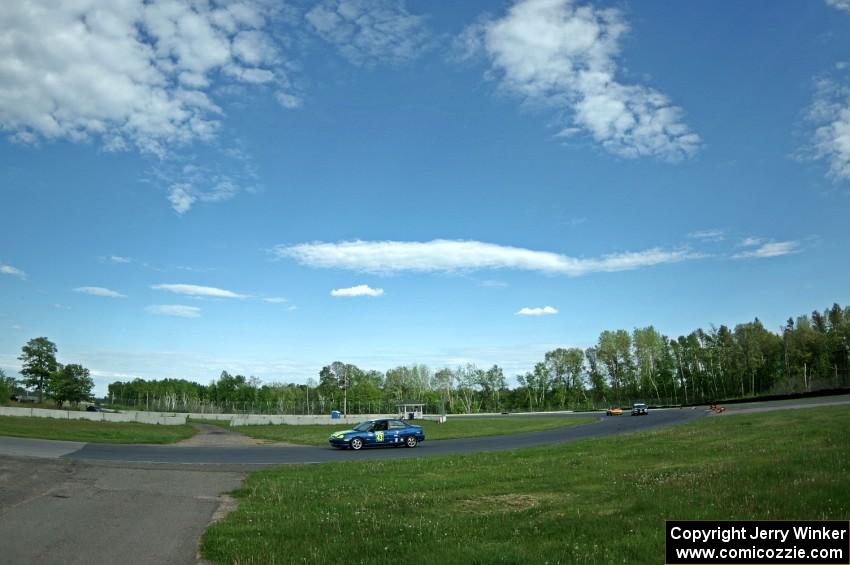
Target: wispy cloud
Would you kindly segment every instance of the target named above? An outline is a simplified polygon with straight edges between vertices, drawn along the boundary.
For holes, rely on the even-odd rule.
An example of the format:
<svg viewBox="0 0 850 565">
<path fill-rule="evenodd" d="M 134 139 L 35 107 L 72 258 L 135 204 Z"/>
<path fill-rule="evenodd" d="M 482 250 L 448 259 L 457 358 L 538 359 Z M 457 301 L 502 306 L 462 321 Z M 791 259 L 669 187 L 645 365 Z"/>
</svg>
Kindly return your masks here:
<svg viewBox="0 0 850 565">
<path fill-rule="evenodd" d="M 835 181 L 850 181 L 850 84 L 843 85 L 829 78 L 821 78 L 816 81 L 813 100 L 806 112 L 806 118 L 813 127 L 810 146 L 804 150 L 811 159 L 827 162 L 828 167 L 827 175 Z"/>
<path fill-rule="evenodd" d="M 151 286 L 151 289 L 168 291 L 177 294 L 199 297 L 224 298 L 244 299 L 249 296 L 228 290 L 212 287 L 187 284 L 158 284 Z"/>
<path fill-rule="evenodd" d="M 504 288 L 510 286 L 507 282 L 496 280 L 489 279 L 478 282 L 478 286 L 488 288 Z"/>
<path fill-rule="evenodd" d="M 200 317 L 201 309 L 197 307 L 180 305 L 151 305 L 146 308 L 146 312 L 157 315 L 165 315 L 186 318 L 195 318 Z"/>
<path fill-rule="evenodd" d="M 289 299 L 282 297 L 269 297 L 267 298 L 263 298 L 262 300 L 268 303 L 276 304 L 280 304 L 287 303 Z"/>
<path fill-rule="evenodd" d="M 179 215 L 183 215 L 199 203 L 216 203 L 225 202 L 234 198 L 242 192 L 256 193 L 262 190 L 257 168 L 252 157 L 238 145 L 218 152 L 217 158 L 200 164 L 196 158 L 186 158 L 179 162 L 176 158 L 167 162 L 157 162 L 148 172 L 151 181 L 158 185 L 167 186 L 167 198 L 173 210 Z"/>
<path fill-rule="evenodd" d="M 757 246 L 763 243 L 764 239 L 757 237 L 747 237 L 740 241 L 740 245 L 744 247 L 752 247 Z"/>
<path fill-rule="evenodd" d="M 113 255 L 109 257 L 109 261 L 114 264 L 126 264 L 131 262 L 131 258 Z"/>
<path fill-rule="evenodd" d="M 409 13 L 402 0 L 323 0 L 305 14 L 305 18 L 310 28 L 324 40 L 336 46 L 342 55 L 354 64 L 367 65 L 384 62 L 395 64 L 404 63 L 417 57 L 427 49 L 430 34 L 425 24 L 427 18 Z"/>
<path fill-rule="evenodd" d="M 434 240 L 427 242 L 376 241 L 347 241 L 336 243 L 317 242 L 277 246 L 272 251 L 280 258 L 291 258 L 304 265 L 320 268 L 335 268 L 367 273 L 386 274 L 409 271 L 416 272 L 452 272 L 488 269 L 512 269 L 575 276 L 596 272 L 612 272 L 683 261 L 701 257 L 686 249 L 669 250 L 654 248 L 642 251 L 611 254 L 596 258 L 578 258 L 552 252 L 538 251 L 475 241 L 451 240 Z"/>
<path fill-rule="evenodd" d="M 0 274 L 8 275 L 16 277 L 25 280 L 27 277 L 26 273 L 23 271 L 10 265 L 4 264 L 0 264 Z"/>
<path fill-rule="evenodd" d="M 725 231 L 721 229 L 706 229 L 692 232 L 688 234 L 689 238 L 698 240 L 704 242 L 719 242 L 725 240 Z"/>
<path fill-rule="evenodd" d="M 769 242 L 760 244 L 756 243 L 752 245 L 759 245 L 756 249 L 739 253 L 732 256 L 734 259 L 757 258 L 765 258 L 774 257 L 797 253 L 801 251 L 799 241 L 784 241 L 782 242 Z"/>
<path fill-rule="evenodd" d="M 543 307 L 535 307 L 533 308 L 525 307 L 517 311 L 515 315 L 537 317 L 541 316 L 554 315 L 558 313 L 558 311 L 556 308 L 549 306 L 545 306 Z"/>
<path fill-rule="evenodd" d="M 330 292 L 331 296 L 338 297 L 354 297 L 365 296 L 376 297 L 384 294 L 384 290 L 380 288 L 372 288 L 365 284 L 363 285 L 359 285 L 347 288 L 335 289 Z"/>
<path fill-rule="evenodd" d="M 702 140 L 683 122 L 683 112 L 658 90 L 647 86 L 624 84 L 617 77 L 619 70 L 620 39 L 629 29 L 628 23 L 620 10 L 609 8 L 599 9 L 589 4 L 579 5 L 571 0 L 522 0 L 512 5 L 501 19 L 480 21 L 466 29 L 456 42 L 462 58 L 470 59 L 483 52 L 491 64 L 493 75 L 499 78 L 502 89 L 537 105 L 541 104 L 571 114 L 571 120 L 563 125 L 559 137 L 569 137 L 584 131 L 609 152 L 628 158 L 651 156 L 673 161 L 689 157 L 698 151 Z"/>
<path fill-rule="evenodd" d="M 842 11 L 850 12 L 850 0 L 826 0 L 827 5 Z"/>
<path fill-rule="evenodd" d="M 110 289 L 102 287 L 88 286 L 74 288 L 73 291 L 76 292 L 100 297 L 115 298 L 126 298 L 125 295 Z"/>
</svg>

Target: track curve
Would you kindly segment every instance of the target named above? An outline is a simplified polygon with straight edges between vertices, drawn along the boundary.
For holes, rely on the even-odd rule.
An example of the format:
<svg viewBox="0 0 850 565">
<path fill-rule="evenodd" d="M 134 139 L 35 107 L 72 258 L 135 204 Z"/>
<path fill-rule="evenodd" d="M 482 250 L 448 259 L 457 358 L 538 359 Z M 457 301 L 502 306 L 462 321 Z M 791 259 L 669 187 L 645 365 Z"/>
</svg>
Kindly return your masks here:
<svg viewBox="0 0 850 565">
<path fill-rule="evenodd" d="M 372 449 L 354 452 L 326 447 L 290 446 L 200 447 L 102 444 L 86 444 L 76 451 L 65 454 L 64 458 L 83 461 L 100 461 L 148 463 L 246 465 L 302 464 L 371 459 L 383 459 L 473 453 L 485 451 L 507 450 L 609 436 L 658 428 L 684 423 L 704 416 L 704 410 L 679 409 L 653 410 L 650 415 L 643 417 L 620 416 L 616 417 L 601 417 L 599 422 L 565 428 L 501 436 L 493 436 L 424 442 L 414 449 L 400 448 Z"/>
</svg>

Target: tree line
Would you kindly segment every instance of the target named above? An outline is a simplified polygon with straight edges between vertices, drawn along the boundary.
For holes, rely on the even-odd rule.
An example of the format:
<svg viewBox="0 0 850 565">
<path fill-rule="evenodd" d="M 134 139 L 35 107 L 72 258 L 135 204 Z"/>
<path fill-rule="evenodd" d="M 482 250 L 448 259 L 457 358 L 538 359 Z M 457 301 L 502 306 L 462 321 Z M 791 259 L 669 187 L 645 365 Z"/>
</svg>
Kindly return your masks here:
<svg viewBox="0 0 850 565">
<path fill-rule="evenodd" d="M 334 408 L 352 413 L 395 413 L 396 405 L 408 399 L 425 403 L 429 412 L 465 413 L 512 410 L 589 409 L 641 401 L 656 405 L 681 405 L 850 386 L 850 307 L 834 306 L 790 319 L 776 332 L 765 327 L 759 319 L 730 327 L 723 325 L 671 338 L 651 327 L 602 331 L 594 345 L 586 348 L 557 348 L 547 352 L 531 370 L 516 376 L 516 386 L 510 387 L 502 368 L 495 364 L 485 369 L 472 364 L 434 369 L 418 363 L 382 371 L 363 369 L 353 364 L 336 361 L 322 368 L 317 376 L 304 383 L 265 383 L 254 377 L 222 372 L 217 379 L 206 385 L 184 379 L 134 380 L 109 384 L 107 399 L 117 405 L 151 410 L 286 413 L 327 413 Z M 89 372 L 79 365 L 61 366 L 55 363 L 55 346 L 45 338 L 36 338 L 23 347 L 23 384 L 58 401 L 73 400 L 91 392 Z"/>
<path fill-rule="evenodd" d="M 587 348 L 558 348 L 548 352 L 530 371 L 516 375 L 517 386 L 509 387 L 503 369 L 496 364 L 484 369 L 472 364 L 434 369 L 418 363 L 380 372 L 337 361 L 320 369 L 317 380 L 309 378 L 306 384 L 280 383 L 263 384 L 259 379 L 224 372 L 208 386 L 181 379 L 119 381 L 109 385 L 110 397 L 138 406 L 147 405 L 171 410 L 195 407 L 224 410 L 288 413 L 326 413 L 333 408 L 355 413 L 394 412 L 397 404 L 405 400 L 423 401 L 431 412 L 465 413 L 506 410 L 586 409 L 640 401 L 658 405 L 678 405 L 850 386 L 850 307 L 834 306 L 790 319 L 776 333 L 765 327 L 759 319 L 729 327 L 723 325 L 672 338 L 651 327 L 602 331 L 595 345 Z"/>
</svg>

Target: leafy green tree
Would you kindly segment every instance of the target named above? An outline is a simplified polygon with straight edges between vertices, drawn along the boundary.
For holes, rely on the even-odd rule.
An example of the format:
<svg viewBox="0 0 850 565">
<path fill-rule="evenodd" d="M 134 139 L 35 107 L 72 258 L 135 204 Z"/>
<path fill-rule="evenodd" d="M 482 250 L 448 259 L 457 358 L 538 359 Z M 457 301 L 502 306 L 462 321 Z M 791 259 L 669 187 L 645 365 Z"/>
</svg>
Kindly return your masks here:
<svg viewBox="0 0 850 565">
<path fill-rule="evenodd" d="M 45 337 L 38 337 L 30 340 L 22 348 L 22 354 L 17 358 L 23 363 L 20 372 L 24 386 L 34 388 L 38 393 L 39 404 L 43 401 L 46 386 L 51 376 L 57 369 L 56 355 L 57 351 L 56 345 Z"/>
<path fill-rule="evenodd" d="M 604 376 L 599 366 L 598 355 L 598 350 L 594 347 L 589 347 L 584 352 L 588 367 L 587 372 L 587 377 L 590 384 L 591 395 L 594 401 L 602 401 L 608 399 L 608 394 L 605 381 Z"/>
<path fill-rule="evenodd" d="M 661 363 L 666 345 L 664 338 L 652 325 L 642 329 L 635 329 L 633 333 L 633 341 L 639 377 L 640 389 L 645 391 L 650 387 L 659 403 L 661 398 L 658 382 L 662 380 Z"/>
<path fill-rule="evenodd" d="M 438 392 L 440 398 L 443 402 L 448 404 L 448 411 L 452 413 L 454 406 L 454 375 L 451 369 L 444 368 L 439 370 L 433 375 L 431 385 L 432 389 Z"/>
<path fill-rule="evenodd" d="M 624 388 L 627 396 L 635 393 L 633 364 L 631 353 L 631 336 L 626 330 L 609 331 L 605 330 L 600 334 L 597 349 L 597 358 L 605 368 L 609 378 L 615 401 L 620 404 L 621 394 Z"/>
<path fill-rule="evenodd" d="M 478 368 L 472 363 L 457 368 L 454 372 L 459 397 L 465 413 L 471 413 L 477 411 L 476 390 L 479 387 L 482 380 L 484 371 Z"/>
<path fill-rule="evenodd" d="M 497 365 L 493 365 L 489 370 L 477 372 L 480 379 L 478 384 L 482 392 L 483 400 L 488 403 L 492 409 L 500 409 L 500 399 L 501 391 L 507 387 L 507 383 L 502 369 Z"/>
<path fill-rule="evenodd" d="M 94 383 L 87 369 L 78 364 L 69 364 L 54 372 L 51 376 L 48 382 L 47 391 L 48 395 L 56 402 L 57 406 L 62 406 L 65 402 L 76 403 L 90 399 Z"/>
<path fill-rule="evenodd" d="M 8 377 L 2 369 L 0 369 L 0 403 L 5 403 L 9 401 L 11 397 L 15 392 L 16 384 L 16 380 L 12 377 Z"/>
</svg>

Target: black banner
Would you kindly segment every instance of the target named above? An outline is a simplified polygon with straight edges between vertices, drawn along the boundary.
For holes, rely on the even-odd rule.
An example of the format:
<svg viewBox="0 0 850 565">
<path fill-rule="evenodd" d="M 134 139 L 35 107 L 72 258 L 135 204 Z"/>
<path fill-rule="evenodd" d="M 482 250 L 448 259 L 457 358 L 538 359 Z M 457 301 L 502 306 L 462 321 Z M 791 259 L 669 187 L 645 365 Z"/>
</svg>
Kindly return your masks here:
<svg viewBox="0 0 850 565">
<path fill-rule="evenodd" d="M 850 522 L 846 521 L 667 521 L 665 537 L 666 565 L 709 565 L 713 564 L 746 565 L 850 565 Z"/>
</svg>

